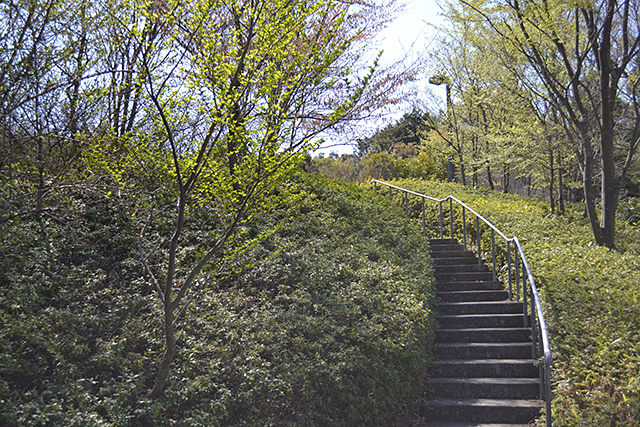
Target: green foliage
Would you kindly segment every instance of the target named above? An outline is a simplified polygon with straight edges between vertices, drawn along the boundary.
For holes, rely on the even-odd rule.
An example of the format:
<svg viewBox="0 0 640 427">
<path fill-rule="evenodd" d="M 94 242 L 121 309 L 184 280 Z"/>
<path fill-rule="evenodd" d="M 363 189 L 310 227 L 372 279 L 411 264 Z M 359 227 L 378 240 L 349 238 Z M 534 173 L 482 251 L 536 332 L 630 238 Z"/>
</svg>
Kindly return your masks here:
<svg viewBox="0 0 640 427">
<path fill-rule="evenodd" d="M 0 8 L 1 27 L 0 56 L 6 60 L 0 66 L 0 215 L 3 247 L 17 247 L 21 262 L 4 261 L 2 303 L 6 303 L 6 378 L 15 375 L 33 396 L 33 406 L 23 405 L 11 382 L 1 388 L 8 400 L 7 423 L 72 423 L 155 424 L 182 411 L 170 401 L 139 403 L 142 389 L 149 387 L 148 371 L 162 359 L 150 396 L 161 396 L 178 347 L 185 345 L 181 328 L 188 308 L 205 298 L 204 287 L 213 288 L 231 264 L 235 275 L 246 266 L 234 261 L 272 233 L 278 224 L 258 230 L 258 220 L 300 198 L 290 180 L 305 152 L 316 147 L 318 136 L 344 121 L 356 119 L 380 99 L 368 90 L 383 91 L 384 84 L 371 85 L 377 59 L 368 64 L 360 60 L 368 42 L 395 8 L 393 1 L 359 2 L 262 0 L 134 2 L 126 0 L 99 2 L 28 2 L 17 0 Z M 150 336 L 143 345 L 123 348 L 136 362 L 130 370 L 111 340 L 130 326 L 132 336 Z M 75 306 L 82 300 L 92 301 L 103 287 L 105 300 L 122 298 L 145 307 L 143 312 L 109 302 L 107 308 L 88 305 L 89 315 Z M 123 216 L 116 223 L 128 238 L 121 241 L 107 226 L 108 213 L 85 215 L 104 203 Z M 117 397 L 104 403 L 94 421 L 82 418 L 93 404 L 83 397 L 98 391 Z M 91 331 L 61 345 L 48 343 L 47 337 L 64 337 L 76 322 Z M 122 316 L 103 329 L 96 325 L 114 305 Z M 53 369 L 73 371 L 68 377 L 77 390 L 73 395 Z M 26 337 L 31 329 L 41 331 L 34 351 Z M 16 371 L 14 354 L 33 362 Z M 59 387 L 53 395 L 46 383 L 50 376 Z M 77 386 L 76 379 L 91 378 L 89 388 Z M 75 359 L 92 360 L 81 369 L 74 368 Z M 159 329 L 164 331 L 164 352 L 158 346 Z M 136 386 L 125 392 L 122 386 L 124 378 Z M 104 375 L 104 365 L 121 369 Z M 65 411 L 80 414 L 72 421 Z M 126 265 L 132 271 L 120 277 Z"/>
<path fill-rule="evenodd" d="M 366 181 L 372 179 L 385 179 L 408 178 L 443 180 L 446 178 L 446 161 L 443 157 L 434 155 L 430 150 L 424 149 L 421 153 L 414 157 L 404 158 L 399 158 L 386 153 L 374 153 L 361 160 L 361 179 Z"/>
<path fill-rule="evenodd" d="M 358 140 L 358 155 L 363 156 L 368 154 L 381 153 L 387 153 L 403 158 L 417 155 L 421 144 L 421 135 L 430 129 L 428 113 L 413 109 L 413 111 L 406 113 L 396 122 L 376 131 L 372 136 L 364 138 Z"/>
<path fill-rule="evenodd" d="M 305 169 L 309 172 L 316 173 L 329 178 L 336 179 L 341 179 L 346 182 L 357 180 L 359 176 L 361 167 L 360 162 L 356 156 L 352 155 L 343 155 L 338 158 L 336 154 L 326 158 L 322 157 L 309 158 Z"/>
<path fill-rule="evenodd" d="M 422 147 L 420 153 L 415 156 L 407 158 L 400 158 L 396 160 L 395 164 L 398 177 L 403 179 L 414 178 L 432 180 L 445 180 L 447 177 L 447 162 L 445 158 L 434 153 L 434 151 L 426 147 Z"/>
<path fill-rule="evenodd" d="M 462 165 L 465 152 L 472 155 L 475 175 L 477 166 L 487 166 L 486 176 L 492 189 L 490 174 L 502 167 L 505 191 L 512 173 L 549 188 L 551 198 L 557 175 L 563 175 L 559 191 L 580 181 L 583 188 L 582 197 L 596 244 L 614 248 L 619 191 L 627 184 L 630 172 L 635 168 L 640 119 L 635 83 L 630 85 L 618 76 L 635 73 L 636 67 L 631 59 L 638 54 L 640 27 L 637 19 L 630 19 L 637 4 L 630 1 L 566 2 L 562 1 L 526 2 L 470 0 L 458 3 L 453 1 L 445 3 L 445 15 L 450 23 L 442 28 L 443 42 L 435 55 L 434 68 L 439 72 L 445 69 L 452 82 L 454 103 L 451 107 L 450 129 L 455 129 L 455 143 Z M 459 132 L 466 133 L 461 140 Z"/>
<path fill-rule="evenodd" d="M 620 213 L 625 220 L 631 225 L 636 226 L 636 227 L 640 225 L 640 198 L 636 197 L 628 197 L 620 201 Z"/>
<path fill-rule="evenodd" d="M 367 182 L 373 179 L 415 178 L 424 179 L 442 180 L 446 179 L 447 171 L 446 159 L 433 153 L 429 148 L 422 147 L 418 155 L 405 158 L 398 157 L 384 152 L 369 154 L 355 164 L 353 157 L 348 164 L 343 158 L 336 160 L 330 158 L 326 159 L 313 159 L 310 171 L 319 173 L 330 178 L 341 178 L 346 181 L 352 181 L 357 180 Z"/>
<path fill-rule="evenodd" d="M 554 356 L 553 375 L 553 425 L 571 426 L 594 425 L 636 426 L 640 416 L 640 382 L 638 378 L 640 363 L 640 232 L 622 221 L 618 226 L 619 245 L 617 250 L 610 250 L 593 245 L 589 226 L 580 206 L 569 205 L 565 216 L 552 215 L 548 204 L 538 200 L 450 184 L 413 180 L 392 182 L 396 185 L 438 198 L 453 195 L 481 213 L 509 236 L 517 234 L 521 241 L 542 295 Z M 439 235 L 437 207 L 427 205 L 429 234 Z M 421 214 L 421 203 L 414 196 L 410 201 L 410 212 L 415 218 Z M 448 234 L 448 206 L 445 206 L 445 234 Z M 459 224 L 460 212 L 454 212 L 454 225 Z M 395 203 L 403 203 L 401 196 L 394 195 Z"/>
<path fill-rule="evenodd" d="M 126 248 L 136 255 L 163 311 L 154 313 L 164 322 L 149 322 L 164 329 L 165 350 L 150 397 L 162 395 L 176 350 L 176 324 L 192 299 L 201 297 L 196 290 L 208 273 L 211 282 L 216 282 L 215 271 L 274 230 L 253 230 L 256 218 L 295 200 L 287 190 L 287 181 L 298 168 L 302 154 L 316 146 L 317 136 L 375 106 L 369 93 L 377 59 L 368 64 L 360 60 L 368 41 L 395 8 L 393 0 L 366 4 L 328 0 L 299 1 L 261 0 L 134 2 L 127 0 L 75 3 L 59 0 L 32 2 L 17 0 L 0 9 L 0 89 L 0 222 L 10 227 L 19 219 L 32 220 L 50 265 L 57 262 L 51 238 L 80 214 L 67 208 L 77 202 L 81 212 L 88 196 L 92 204 L 115 197 L 118 208 L 129 214 L 126 228 L 137 242 Z M 121 295 L 132 294 L 131 288 L 124 287 Z"/>
<path fill-rule="evenodd" d="M 145 398 L 162 351 L 161 310 L 140 266 L 137 252 L 139 221 L 131 207 L 135 192 L 125 191 L 105 197 L 105 191 L 70 191 L 67 195 L 65 220 L 24 216 L 2 223 L 0 286 L 0 424 L 9 426 L 68 425 L 168 426 L 333 425 L 407 425 L 421 397 L 429 360 L 434 326 L 432 269 L 424 238 L 385 201 L 367 191 L 320 178 L 303 176 L 287 184 L 291 206 L 275 209 L 267 216 L 243 225 L 236 247 L 273 228 L 278 230 L 229 259 L 222 270 L 206 270 L 186 313 L 179 322 L 178 350 L 165 394 L 156 400 Z M 203 207 L 185 229 L 185 248 L 178 257 L 195 256 L 188 242 L 197 242 L 216 227 L 216 216 Z M 166 211 L 155 216 L 148 230 L 168 227 L 175 214 Z"/>
<path fill-rule="evenodd" d="M 390 154 L 383 152 L 377 152 L 379 153 L 374 153 L 362 160 L 362 175 L 365 177 L 370 177 L 374 179 L 392 179 L 397 177 L 395 157 Z"/>
<path fill-rule="evenodd" d="M 0 425 L 98 425 L 107 398 L 125 399 L 145 384 L 143 366 L 150 363 L 149 354 L 158 350 L 158 337 L 152 331 L 157 329 L 156 310 L 148 296 L 150 289 L 140 280 L 142 272 L 136 259 L 136 235 L 125 205 L 103 194 L 86 190 L 81 193 L 66 193 L 65 218 L 20 218 L 3 224 L 1 237 L 3 251 L 0 280 L 0 396 L 1 404 Z"/>
</svg>

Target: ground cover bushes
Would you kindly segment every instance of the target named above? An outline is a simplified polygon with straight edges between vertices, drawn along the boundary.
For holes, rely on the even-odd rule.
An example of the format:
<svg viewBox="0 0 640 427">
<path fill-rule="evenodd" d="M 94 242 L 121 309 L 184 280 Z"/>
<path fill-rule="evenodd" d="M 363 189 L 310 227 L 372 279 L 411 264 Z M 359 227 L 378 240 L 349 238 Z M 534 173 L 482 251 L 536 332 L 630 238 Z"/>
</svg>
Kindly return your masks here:
<svg viewBox="0 0 640 427">
<path fill-rule="evenodd" d="M 637 426 L 640 422 L 640 305 L 640 230 L 619 220 L 617 234 L 618 249 L 612 251 L 593 245 L 589 227 L 580 205 L 569 205 L 564 216 L 552 215 L 548 203 L 535 199 L 450 184 L 417 180 L 393 181 L 396 185 L 439 198 L 452 194 L 469 205 L 495 224 L 509 236 L 518 235 L 523 245 L 542 295 L 545 314 L 550 330 L 554 361 L 552 378 L 553 386 L 553 422 L 559 426 Z M 437 204 L 426 209 L 430 215 L 427 225 L 431 234 L 439 234 Z M 409 212 L 416 218 L 422 213 L 421 200 L 409 197 Z M 401 195 L 393 194 L 396 204 L 405 203 Z M 445 204 L 445 233 L 448 233 L 448 217 Z M 454 213 L 454 224 L 459 223 L 461 214 Z M 470 232 L 475 233 L 473 223 Z"/>
<path fill-rule="evenodd" d="M 208 273 L 198 285 L 205 289 L 190 303 L 179 326 L 179 350 L 165 394 L 156 400 L 146 398 L 162 351 L 160 307 L 137 259 L 137 231 L 124 199 L 99 193 L 68 194 L 64 221 L 40 216 L 15 218 L 2 223 L 0 289 L 0 425 L 130 425 L 236 426 L 333 425 L 408 425 L 422 396 L 434 326 L 432 269 L 425 240 L 394 206 L 366 190 L 303 174 L 287 185 L 300 196 L 290 206 L 277 209 L 246 227 L 248 238 L 276 228 L 247 250 L 228 260 L 222 270 Z M 199 232 L 194 223 L 187 233 Z M 206 210 L 201 225 L 207 227 Z"/>
<path fill-rule="evenodd" d="M 135 394 L 144 392 L 144 376 L 152 353 L 158 350 L 158 340 L 151 331 L 158 330 L 154 309 L 147 297 L 150 289 L 143 284 L 142 271 L 137 260 L 136 233 L 121 201 L 105 197 L 103 192 L 86 188 L 82 191 L 71 190 L 52 196 L 42 204 L 51 206 L 46 215 L 18 216 L 3 223 L 0 232 L 0 389 L 0 425 L 102 425 L 109 419 L 107 408 L 120 407 L 112 401 L 132 399 Z"/>
</svg>

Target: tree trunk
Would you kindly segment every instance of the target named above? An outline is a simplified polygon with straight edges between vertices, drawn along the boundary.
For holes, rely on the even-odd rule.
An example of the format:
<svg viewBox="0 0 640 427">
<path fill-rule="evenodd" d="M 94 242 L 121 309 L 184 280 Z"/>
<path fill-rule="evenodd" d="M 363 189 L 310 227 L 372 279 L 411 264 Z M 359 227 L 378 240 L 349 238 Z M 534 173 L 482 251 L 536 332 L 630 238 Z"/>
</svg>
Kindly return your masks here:
<svg viewBox="0 0 640 427">
<path fill-rule="evenodd" d="M 38 184 L 36 196 L 36 211 L 39 216 L 41 222 L 43 218 L 44 201 L 45 189 L 45 180 L 44 149 L 43 138 L 39 135 L 36 140 L 37 140 L 37 158 L 38 168 Z"/>
<path fill-rule="evenodd" d="M 461 181 L 462 185 L 466 186 L 466 179 L 465 166 L 464 166 L 462 153 L 459 153 L 460 171 L 461 177 Z"/>
<path fill-rule="evenodd" d="M 508 165 L 504 164 L 503 171 L 503 179 L 502 181 L 503 193 L 507 194 L 509 191 L 510 176 L 509 169 Z"/>
<path fill-rule="evenodd" d="M 565 209 L 564 204 L 564 194 L 563 177 L 564 171 L 562 163 L 562 155 L 558 152 L 558 194 L 559 210 L 561 214 L 564 214 Z"/>
<path fill-rule="evenodd" d="M 550 170 L 549 193 L 549 197 L 551 212 L 555 213 L 554 187 L 555 176 L 554 175 L 554 160 L 553 151 L 551 148 L 549 151 L 549 164 Z"/>
<path fill-rule="evenodd" d="M 166 346 L 164 355 L 153 387 L 147 395 L 151 398 L 157 398 L 162 394 L 170 371 L 171 364 L 175 355 L 176 347 L 174 316 L 174 312 L 171 301 L 165 301 L 165 327 L 164 325 L 165 343 Z"/>
<path fill-rule="evenodd" d="M 613 151 L 613 134 L 605 131 L 604 126 L 601 138 L 601 145 L 602 151 L 601 156 L 602 172 L 601 195 L 602 239 L 602 244 L 611 249 L 614 248 L 615 226 L 616 220 L 615 216 L 618 205 L 618 199 L 619 189 L 615 175 L 615 167 Z"/>
<path fill-rule="evenodd" d="M 596 244 L 603 245 L 602 232 L 598 218 L 596 207 L 596 192 L 592 182 L 593 172 L 593 155 L 590 141 L 586 141 L 583 137 L 583 146 L 585 151 L 584 164 L 582 168 L 585 211 L 587 217 L 589 221 Z"/>
<path fill-rule="evenodd" d="M 492 177 L 490 165 L 488 163 L 486 168 L 487 172 L 487 179 L 489 186 L 491 190 L 495 190 L 495 189 Z"/>
<path fill-rule="evenodd" d="M 157 398 L 162 394 L 170 371 L 171 364 L 175 355 L 176 350 L 175 329 L 175 320 L 174 313 L 180 302 L 180 296 L 176 296 L 175 301 L 172 297 L 176 268 L 179 239 L 184 228 L 187 197 L 189 190 L 184 185 L 180 174 L 178 174 L 180 193 L 178 200 L 178 216 L 176 220 L 176 224 L 170 244 L 168 258 L 168 265 L 166 271 L 166 278 L 164 291 L 164 295 L 162 299 L 164 310 L 164 320 L 165 352 L 157 374 L 155 383 L 148 395 L 151 398 Z M 178 172 L 181 170 L 176 166 Z M 176 156 L 175 150 L 173 155 Z"/>
<path fill-rule="evenodd" d="M 602 240 L 602 244 L 611 249 L 614 247 L 615 228 L 615 216 L 618 203 L 618 187 L 616 177 L 616 171 L 614 155 L 614 113 L 616 101 L 618 72 L 614 72 L 614 67 L 611 60 L 611 33 L 613 26 L 613 18 L 616 1 L 610 0 L 607 4 L 607 11 L 602 30 L 602 40 L 598 52 L 600 70 L 601 118 L 600 143 L 602 176 L 601 187 Z"/>
</svg>

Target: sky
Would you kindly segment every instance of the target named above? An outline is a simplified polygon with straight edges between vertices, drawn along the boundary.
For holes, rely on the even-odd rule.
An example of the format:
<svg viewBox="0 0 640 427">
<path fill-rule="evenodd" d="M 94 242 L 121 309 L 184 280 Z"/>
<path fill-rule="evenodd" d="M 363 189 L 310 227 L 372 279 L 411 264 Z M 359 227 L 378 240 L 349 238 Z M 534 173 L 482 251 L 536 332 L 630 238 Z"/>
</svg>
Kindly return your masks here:
<svg viewBox="0 0 640 427">
<path fill-rule="evenodd" d="M 440 24 L 441 19 L 438 15 L 440 9 L 435 0 L 407 0 L 404 11 L 380 34 L 381 48 L 385 50 L 384 56 L 400 58 L 404 52 L 408 52 L 414 42 L 418 51 L 427 45 L 429 32 L 431 31 L 427 23 L 436 24 Z"/>
<path fill-rule="evenodd" d="M 426 50 L 431 39 L 429 35 L 433 33 L 433 29 L 427 23 L 441 25 L 442 19 L 439 15 L 440 9 L 435 0 L 405 0 L 405 7 L 402 13 L 381 32 L 377 39 L 378 50 L 385 50 L 381 59 L 382 63 L 394 62 L 403 58 L 407 52 L 410 58 L 415 55 L 420 55 Z M 353 152 L 353 147 L 348 145 L 335 145 L 341 142 L 328 138 L 326 143 L 315 152 L 316 155 L 322 152 L 326 157 L 331 151 L 340 154 Z M 386 122 L 367 123 L 368 127 L 372 129 L 372 134 L 375 129 L 400 118 L 405 111 L 400 109 L 388 117 Z M 431 89 L 444 98 L 444 91 L 440 95 L 438 88 L 432 87 Z M 429 85 L 425 80 L 421 85 Z"/>
</svg>

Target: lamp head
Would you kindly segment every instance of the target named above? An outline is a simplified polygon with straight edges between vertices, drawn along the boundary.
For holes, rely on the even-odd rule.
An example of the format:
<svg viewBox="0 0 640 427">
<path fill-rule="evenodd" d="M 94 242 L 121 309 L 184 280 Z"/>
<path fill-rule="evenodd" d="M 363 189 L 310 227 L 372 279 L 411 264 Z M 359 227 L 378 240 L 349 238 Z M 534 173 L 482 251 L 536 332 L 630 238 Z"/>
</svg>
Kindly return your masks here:
<svg viewBox="0 0 640 427">
<path fill-rule="evenodd" d="M 450 82 L 448 77 L 444 75 L 437 75 L 429 78 L 429 83 L 432 84 L 436 85 L 449 84 L 449 82 Z"/>
</svg>

